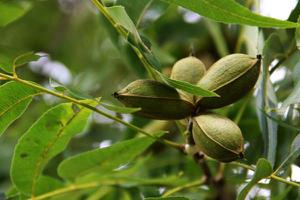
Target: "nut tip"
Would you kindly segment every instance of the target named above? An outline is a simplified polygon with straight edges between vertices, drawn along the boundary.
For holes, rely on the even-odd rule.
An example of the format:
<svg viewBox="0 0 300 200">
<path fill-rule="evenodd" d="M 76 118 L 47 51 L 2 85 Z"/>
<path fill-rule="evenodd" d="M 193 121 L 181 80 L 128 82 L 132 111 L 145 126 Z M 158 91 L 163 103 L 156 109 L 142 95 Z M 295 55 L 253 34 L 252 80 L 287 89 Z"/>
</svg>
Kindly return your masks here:
<svg viewBox="0 0 300 200">
<path fill-rule="evenodd" d="M 112 95 L 116 98 L 118 99 L 119 97 L 119 93 L 118 92 L 114 92 Z"/>
<path fill-rule="evenodd" d="M 263 55 L 260 54 L 256 55 L 256 58 L 259 60 L 263 59 L 262 58 L 262 56 Z"/>
</svg>

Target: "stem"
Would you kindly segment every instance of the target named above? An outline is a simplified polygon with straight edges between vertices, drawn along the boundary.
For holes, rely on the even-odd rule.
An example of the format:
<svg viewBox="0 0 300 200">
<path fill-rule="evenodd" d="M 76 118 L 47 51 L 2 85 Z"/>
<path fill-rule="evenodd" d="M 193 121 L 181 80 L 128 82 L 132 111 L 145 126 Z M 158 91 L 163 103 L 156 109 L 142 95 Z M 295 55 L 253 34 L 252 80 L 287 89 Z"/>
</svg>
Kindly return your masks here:
<svg viewBox="0 0 300 200">
<path fill-rule="evenodd" d="M 109 13 L 103 4 L 97 0 L 91 0 L 92 2 L 104 16 L 112 25 L 121 36 L 123 36 L 124 39 L 127 39 L 128 35 L 127 31 L 118 24 Z M 153 68 L 152 66 L 147 60 L 144 56 L 139 49 L 131 45 L 130 45 L 140 60 L 144 66 L 149 75 L 152 79 L 157 80 L 155 74 L 152 69 Z M 147 47 L 146 49 L 148 49 Z"/>
<path fill-rule="evenodd" d="M 286 184 L 298 187 L 300 188 L 300 183 L 295 182 L 287 180 L 283 178 L 277 176 L 273 173 L 269 178 L 276 180 L 280 182 L 286 183 Z M 242 163 L 238 162 L 233 162 L 229 163 L 232 164 L 245 168 L 249 170 L 255 171 L 255 167 Z"/>
<path fill-rule="evenodd" d="M 202 179 L 194 181 L 188 184 L 177 187 L 169 190 L 165 192 L 162 196 L 163 197 L 167 197 L 177 192 L 187 189 L 202 185 L 205 183 L 206 179 L 204 178 L 203 178 Z"/>
<path fill-rule="evenodd" d="M 106 113 L 102 111 L 97 108 L 90 105 L 79 100 L 54 91 L 50 90 L 39 85 L 33 82 L 28 81 L 17 77 L 8 75 L 6 74 L 0 73 L 0 77 L 4 77 L 8 80 L 12 80 L 13 81 L 18 82 L 36 89 L 45 93 L 50 94 L 57 97 L 82 106 L 95 112 L 108 118 L 118 122 L 134 130 L 154 139 L 158 141 L 159 142 L 172 147 L 178 149 L 182 151 L 184 147 L 182 144 L 180 144 L 164 139 L 154 136 L 151 134 L 136 126 L 124 121 L 121 119 L 112 115 Z"/>
<path fill-rule="evenodd" d="M 204 175 L 205 173 L 204 179 L 205 177 L 205 182 L 210 183 L 211 183 L 212 179 L 212 175 L 205 159 L 204 158 L 204 154 L 200 152 L 199 152 L 195 154 L 194 155 L 194 159 L 197 164 L 202 168 Z"/>
</svg>

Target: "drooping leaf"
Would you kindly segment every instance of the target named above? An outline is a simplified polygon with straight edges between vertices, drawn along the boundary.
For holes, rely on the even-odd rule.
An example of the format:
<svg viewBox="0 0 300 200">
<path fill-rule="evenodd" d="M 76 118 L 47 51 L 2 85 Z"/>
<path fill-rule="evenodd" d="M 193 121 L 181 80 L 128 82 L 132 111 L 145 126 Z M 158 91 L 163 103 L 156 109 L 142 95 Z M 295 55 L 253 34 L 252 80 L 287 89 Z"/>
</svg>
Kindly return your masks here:
<svg viewBox="0 0 300 200">
<path fill-rule="evenodd" d="M 34 96 L 40 94 L 39 91 L 38 91 L 34 89 L 16 82 L 9 82 L 5 84 L 0 86 L 0 135 L 6 130 L 8 126 L 22 115 L 25 111 L 32 100 Z"/>
<path fill-rule="evenodd" d="M 91 111 L 85 108 L 74 105 L 71 103 L 65 103 L 54 107 L 49 110 L 39 118 L 19 140 L 18 144 L 16 145 L 11 168 L 11 177 L 14 184 L 22 193 L 30 195 L 35 195 L 39 184 L 40 184 L 42 172 L 49 160 L 64 150 L 72 137 L 76 134 L 82 132 L 86 125 L 86 123 Z M 88 101 L 87 103 L 92 103 Z"/>
<path fill-rule="evenodd" d="M 286 128 L 296 131 L 300 131 L 300 127 L 298 126 L 293 125 L 286 122 L 280 119 L 277 118 L 279 117 L 276 117 L 273 115 L 268 114 L 266 111 L 262 110 L 260 111 L 270 119 L 274 121 L 279 125 Z"/>
<path fill-rule="evenodd" d="M 262 179 L 266 178 L 272 174 L 272 167 L 270 163 L 265 159 L 261 158 L 262 159 L 259 159 L 256 165 L 256 169 L 253 177 L 250 182 L 245 185 L 239 193 L 237 199 L 238 200 L 242 200 L 246 199 L 247 194 L 250 192 L 251 188 L 255 185 Z"/>
<path fill-rule="evenodd" d="M 147 0 L 132 1 L 124 0 L 117 0 L 117 4 L 124 6 L 128 14 L 134 23 L 137 24 L 142 14 L 149 5 L 147 4 L 151 4 L 151 1 Z"/>
<path fill-rule="evenodd" d="M 163 0 L 163 1 L 181 6 L 197 13 L 205 17 L 215 20 L 219 22 L 228 23 L 250 25 L 252 26 L 267 27 L 292 28 L 300 26 L 300 24 L 288 21 L 284 21 L 272 18 L 259 15 L 252 12 L 247 8 L 233 0 L 190 0 L 186 1 L 178 0 Z"/>
<path fill-rule="evenodd" d="M 101 103 L 102 106 L 109 110 L 119 113 L 128 114 L 136 112 L 141 110 L 141 108 L 134 108 L 121 106 L 113 105 L 114 104 Z"/>
<path fill-rule="evenodd" d="M 152 23 L 160 17 L 168 6 L 168 4 L 164 2 L 159 1 L 147 0 L 132 1 L 124 0 L 117 0 L 117 4 L 120 5 L 124 6 L 128 14 L 136 26 L 136 27 L 140 27 L 142 23 L 144 25 L 146 21 L 146 24 L 150 23 L 148 21 Z M 151 16 L 150 20 L 149 17 L 144 17 L 146 16 L 148 11 L 151 12 L 151 11 L 155 11 L 155 15 L 151 15 Z"/>
<path fill-rule="evenodd" d="M 123 27 L 128 31 L 134 36 L 135 40 L 141 42 L 141 39 L 139 34 L 135 26 L 135 25 L 130 18 L 127 13 L 124 7 L 122 6 L 115 6 L 111 7 L 106 7 L 106 8 L 108 12 L 111 16 L 116 22 L 119 25 Z"/>
<path fill-rule="evenodd" d="M 288 156 L 286 158 L 280 165 L 276 171 L 277 172 L 279 172 L 281 170 L 285 170 L 287 166 L 288 166 L 294 162 L 300 155 L 300 134 L 298 134 L 293 141 L 291 147 L 290 152 Z"/>
<path fill-rule="evenodd" d="M 264 153 L 268 160 L 274 165 L 276 156 L 277 136 L 277 132 L 278 126 L 276 122 L 266 117 L 261 111 L 267 108 L 272 107 L 272 108 L 277 106 L 277 99 L 271 82 L 269 76 L 269 66 L 273 60 L 282 54 L 283 50 L 279 37 L 275 34 L 271 34 L 265 43 L 263 50 L 263 58 L 262 73 L 260 78 L 258 82 L 259 86 L 256 101 L 258 106 L 257 111 L 259 122 L 260 127 L 264 141 Z M 275 117 L 275 113 L 269 113 Z"/>
<path fill-rule="evenodd" d="M 0 27 L 6 26 L 8 24 L 16 20 L 21 17 L 31 8 L 31 4 L 28 2 L 22 1 L 24 2 L 8 1 L 1 1 L 0 4 Z"/>
<path fill-rule="evenodd" d="M 109 172 L 129 162 L 138 155 L 142 153 L 146 149 L 153 143 L 156 141 L 152 138 L 146 137 L 142 137 L 140 138 L 136 138 L 118 143 L 113 145 L 106 148 L 97 149 L 80 154 L 69 158 L 65 160 L 59 165 L 58 170 L 58 174 L 62 177 L 68 179 L 74 179 L 72 178 L 83 176 L 93 172 L 102 173 Z"/>
<path fill-rule="evenodd" d="M 184 81 L 174 80 L 169 78 L 165 75 L 152 68 L 151 70 L 153 71 L 158 78 L 168 85 L 187 92 L 194 95 L 198 96 L 207 97 L 218 97 L 219 95 L 214 92 L 207 90 L 197 86 Z"/>
</svg>

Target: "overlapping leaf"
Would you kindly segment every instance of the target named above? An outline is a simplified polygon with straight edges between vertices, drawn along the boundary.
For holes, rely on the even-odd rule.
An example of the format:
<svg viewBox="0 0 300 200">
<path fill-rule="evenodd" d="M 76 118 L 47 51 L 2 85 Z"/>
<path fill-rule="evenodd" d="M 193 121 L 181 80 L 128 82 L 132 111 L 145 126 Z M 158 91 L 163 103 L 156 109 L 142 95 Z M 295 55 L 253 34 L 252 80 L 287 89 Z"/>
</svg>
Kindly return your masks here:
<svg viewBox="0 0 300 200">
<path fill-rule="evenodd" d="M 67 179 L 71 179 L 89 174 L 94 172 L 101 173 L 99 174 L 109 172 L 129 162 L 138 155 L 142 153 L 146 149 L 153 143 L 156 141 L 152 138 L 146 137 L 142 137 L 124 141 L 118 143 L 106 148 L 97 149 L 80 154 L 69 158 L 63 161 L 59 166 L 58 170 L 58 174 L 62 177 Z"/>
<path fill-rule="evenodd" d="M 36 121 L 32 126 L 20 139 L 17 145 L 16 145 L 11 168 L 11 177 L 14 184 L 18 190 L 25 194 L 29 194 L 33 195 L 37 193 L 37 188 L 40 183 L 43 169 L 50 159 L 64 150 L 72 137 L 76 134 L 82 132 L 86 125 L 86 123 L 91 111 L 85 108 L 76 106 L 71 103 L 64 103 L 66 104 L 61 104 L 49 110 Z"/>
</svg>

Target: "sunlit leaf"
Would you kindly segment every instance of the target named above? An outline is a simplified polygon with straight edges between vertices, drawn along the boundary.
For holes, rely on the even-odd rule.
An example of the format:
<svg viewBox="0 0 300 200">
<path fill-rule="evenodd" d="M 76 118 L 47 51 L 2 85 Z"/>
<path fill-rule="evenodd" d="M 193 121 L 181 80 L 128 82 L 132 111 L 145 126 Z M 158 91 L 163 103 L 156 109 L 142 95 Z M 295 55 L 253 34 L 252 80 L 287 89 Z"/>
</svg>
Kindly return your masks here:
<svg viewBox="0 0 300 200">
<path fill-rule="evenodd" d="M 39 94 L 39 91 L 15 82 L 9 82 L 5 84 L 0 86 L 0 135 L 5 131 L 7 127 L 22 115 L 25 111 L 32 100 L 34 96 Z"/>
<path fill-rule="evenodd" d="M 93 172 L 101 173 L 108 173 L 117 168 L 128 163 L 129 162 L 138 155 L 142 153 L 146 149 L 153 143 L 156 141 L 152 138 L 148 137 L 142 137 L 120 142 L 106 148 L 97 149 L 80 154 L 69 158 L 63 161 L 59 166 L 58 170 L 58 174 L 62 177 L 68 179 L 74 179 L 72 178 L 83 176 Z"/>
<path fill-rule="evenodd" d="M 252 12 L 247 8 L 233 0 L 190 0 L 186 1 L 178 0 L 163 0 L 163 1 L 181 6 L 197 13 L 205 17 L 207 17 L 220 22 L 227 23 L 242 24 L 263 27 L 269 27 L 290 28 L 299 27 L 300 24 L 287 21 L 284 21 L 272 18 L 259 15 Z"/>
<path fill-rule="evenodd" d="M 61 104 L 49 110 L 39 118 L 19 140 L 18 144 L 16 145 L 11 168 L 11 177 L 14 184 L 22 193 L 30 195 L 36 194 L 38 186 L 40 183 L 43 170 L 49 160 L 64 150 L 72 137 L 78 133 L 82 132 L 84 130 L 88 118 L 91 113 L 91 111 L 85 108 L 74 105 L 71 103 L 64 103 L 66 104 Z M 77 106 L 77 110 L 73 108 Z"/>
</svg>

